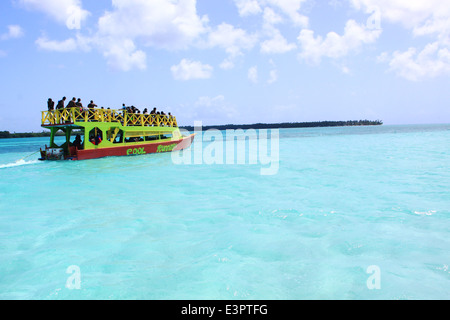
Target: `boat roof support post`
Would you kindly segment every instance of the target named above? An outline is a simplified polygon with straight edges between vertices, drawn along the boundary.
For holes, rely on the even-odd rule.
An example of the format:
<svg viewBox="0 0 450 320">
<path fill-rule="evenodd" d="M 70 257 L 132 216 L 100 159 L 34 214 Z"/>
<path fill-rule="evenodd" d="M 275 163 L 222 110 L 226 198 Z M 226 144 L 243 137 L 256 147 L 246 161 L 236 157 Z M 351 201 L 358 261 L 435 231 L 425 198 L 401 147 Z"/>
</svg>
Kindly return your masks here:
<svg viewBox="0 0 450 320">
<path fill-rule="evenodd" d="M 71 134 L 73 129 L 69 127 L 66 130 L 65 134 L 66 138 L 66 144 L 68 148 L 70 145 L 70 140 Z"/>
<path fill-rule="evenodd" d="M 50 148 L 52 148 L 57 147 L 57 146 L 54 141 L 56 132 L 60 129 L 56 127 L 51 127 L 53 128 L 50 128 L 51 133 L 50 138 Z"/>
</svg>

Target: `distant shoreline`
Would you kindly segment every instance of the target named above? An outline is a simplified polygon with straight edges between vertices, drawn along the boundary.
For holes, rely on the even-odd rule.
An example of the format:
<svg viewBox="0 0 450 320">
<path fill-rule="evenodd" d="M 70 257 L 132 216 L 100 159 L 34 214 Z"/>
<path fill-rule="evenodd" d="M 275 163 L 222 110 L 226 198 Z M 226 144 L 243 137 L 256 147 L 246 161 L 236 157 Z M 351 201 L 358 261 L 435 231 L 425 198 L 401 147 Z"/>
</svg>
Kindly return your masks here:
<svg viewBox="0 0 450 320">
<path fill-rule="evenodd" d="M 297 128 L 303 128 L 326 127 L 335 127 L 358 126 L 366 126 L 383 125 L 383 121 L 379 120 L 372 121 L 370 120 L 351 120 L 347 121 L 328 121 L 306 122 L 280 123 L 261 123 L 241 125 L 228 124 L 226 125 L 218 125 L 202 126 L 202 130 L 215 129 L 219 130 L 236 129 L 274 129 Z M 184 129 L 190 131 L 194 131 L 194 126 L 180 126 L 180 129 Z"/>
<path fill-rule="evenodd" d="M 331 127 L 360 126 L 365 126 L 382 125 L 384 121 L 378 120 L 373 121 L 369 120 L 351 120 L 347 121 L 328 121 L 306 122 L 282 123 L 262 123 L 239 125 L 232 124 L 222 125 L 201 126 L 203 130 L 215 129 L 219 130 L 236 129 L 272 129 L 295 128 Z M 50 131 L 19 133 L 11 133 L 8 131 L 0 131 L 0 139 L 17 138 L 42 137 L 50 137 Z M 190 131 L 194 131 L 194 126 L 181 126 L 178 128 Z M 58 135 L 64 136 L 64 133 L 60 132 Z"/>
</svg>

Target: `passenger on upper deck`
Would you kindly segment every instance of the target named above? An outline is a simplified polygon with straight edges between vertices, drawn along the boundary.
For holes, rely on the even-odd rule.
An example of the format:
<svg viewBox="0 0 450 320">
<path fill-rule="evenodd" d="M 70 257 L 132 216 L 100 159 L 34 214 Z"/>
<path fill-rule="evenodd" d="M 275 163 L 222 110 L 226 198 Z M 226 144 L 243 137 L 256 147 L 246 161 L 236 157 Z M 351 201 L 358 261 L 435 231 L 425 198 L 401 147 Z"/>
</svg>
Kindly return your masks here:
<svg viewBox="0 0 450 320">
<path fill-rule="evenodd" d="M 64 103 L 66 99 L 65 95 L 62 99 L 63 100 L 59 100 L 57 106 L 56 105 L 56 110 L 63 109 L 64 109 Z"/>
<path fill-rule="evenodd" d="M 95 108 L 96 107 L 97 107 L 96 103 L 95 105 L 92 99 L 88 105 L 88 108 L 91 109 Z"/>
<path fill-rule="evenodd" d="M 48 102 L 48 111 L 53 111 L 54 109 L 54 104 L 55 104 L 53 100 L 50 98 L 49 97 L 47 104 Z"/>
<path fill-rule="evenodd" d="M 76 107 L 76 99 L 74 96 L 73 99 L 70 101 L 69 102 L 66 108 L 67 108 L 67 109 Z"/>
<path fill-rule="evenodd" d="M 82 102 L 81 104 L 81 100 L 79 97 L 76 103 L 75 103 L 77 107 L 78 107 L 81 112 L 83 108 Z"/>
</svg>

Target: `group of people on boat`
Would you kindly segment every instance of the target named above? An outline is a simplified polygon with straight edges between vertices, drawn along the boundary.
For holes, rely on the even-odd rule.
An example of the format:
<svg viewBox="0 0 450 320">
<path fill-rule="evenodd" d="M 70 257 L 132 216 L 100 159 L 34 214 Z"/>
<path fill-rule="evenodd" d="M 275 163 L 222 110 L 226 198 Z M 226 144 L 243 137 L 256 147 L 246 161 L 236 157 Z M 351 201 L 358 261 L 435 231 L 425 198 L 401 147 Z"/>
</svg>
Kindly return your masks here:
<svg viewBox="0 0 450 320">
<path fill-rule="evenodd" d="M 149 113 L 147 108 L 145 108 L 143 109 L 142 114 L 147 115 L 147 114 L 154 115 L 159 115 L 171 117 L 171 113 L 170 112 L 166 115 L 163 111 L 157 111 L 157 109 L 155 106 Z M 125 106 L 125 104 L 122 105 L 122 110 L 126 110 L 128 113 L 133 114 L 140 114 L 141 112 L 139 109 L 134 106 Z"/>
<path fill-rule="evenodd" d="M 89 112 L 88 121 L 96 121 L 94 117 L 90 117 L 95 115 L 95 109 L 99 107 L 97 106 L 92 99 L 86 108 L 84 108 L 80 98 L 73 97 L 67 104 L 65 107 L 65 101 L 68 99 L 64 96 L 61 100 L 59 100 L 55 109 L 55 103 L 50 97 L 47 102 L 48 106 L 48 111 L 53 112 L 56 110 L 61 110 L 65 109 L 78 108 L 80 112 Z M 143 115 L 150 115 L 163 117 L 169 121 L 173 119 L 173 117 L 170 112 L 167 114 L 162 111 L 158 111 L 155 106 L 149 113 L 147 108 L 144 108 L 142 112 Z M 141 111 L 134 106 L 126 106 L 124 103 L 122 106 L 122 117 L 126 113 L 132 115 L 140 115 Z M 135 125 L 140 125 L 140 123 L 136 121 Z M 105 109 L 109 112 L 111 112 L 110 108 Z M 104 111 L 104 106 L 100 108 Z"/>
<path fill-rule="evenodd" d="M 65 96 L 60 100 L 59 100 L 55 109 L 55 103 L 50 97 L 47 102 L 48 106 L 48 111 L 61 110 L 67 108 L 65 109 L 76 108 L 80 108 L 80 111 L 84 110 L 83 105 L 80 98 L 78 98 L 78 99 L 74 97 L 68 102 L 67 106 L 65 106 L 65 102 L 67 98 Z M 91 100 L 87 107 L 89 108 L 87 109 L 93 109 L 97 107 L 97 105 Z"/>
</svg>

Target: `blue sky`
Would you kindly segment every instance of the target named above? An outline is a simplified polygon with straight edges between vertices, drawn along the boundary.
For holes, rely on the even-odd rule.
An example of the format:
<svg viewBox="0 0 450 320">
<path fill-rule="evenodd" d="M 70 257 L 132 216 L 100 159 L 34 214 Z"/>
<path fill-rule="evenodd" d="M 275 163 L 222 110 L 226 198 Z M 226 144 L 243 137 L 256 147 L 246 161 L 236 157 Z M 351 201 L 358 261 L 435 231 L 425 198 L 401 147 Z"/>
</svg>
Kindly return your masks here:
<svg viewBox="0 0 450 320">
<path fill-rule="evenodd" d="M 293 122 L 334 120 L 381 119 L 386 124 L 450 123 L 450 2 L 438 0 L 323 0 L 219 0 L 5 0 L 0 2 L 0 68 L 1 74 L 0 109 L 0 129 L 13 132 L 40 131 L 40 111 L 45 110 L 47 99 L 59 100 L 63 96 L 81 98 L 85 105 L 92 99 L 100 106 L 118 108 L 122 103 L 173 112 L 181 125 L 192 125 L 196 119 L 206 124 L 273 122 Z"/>
</svg>

